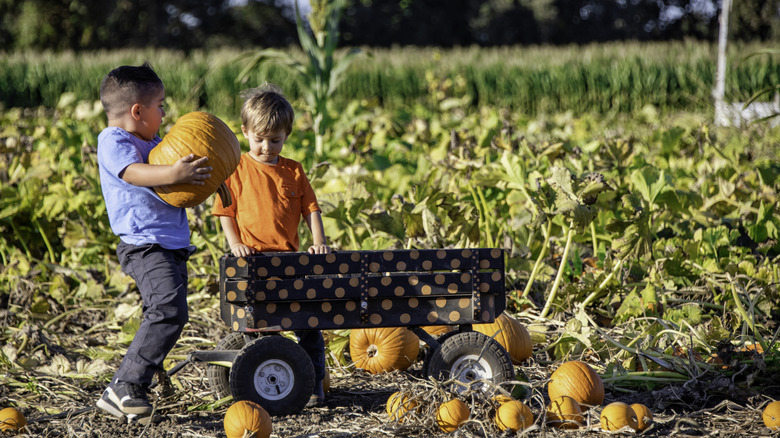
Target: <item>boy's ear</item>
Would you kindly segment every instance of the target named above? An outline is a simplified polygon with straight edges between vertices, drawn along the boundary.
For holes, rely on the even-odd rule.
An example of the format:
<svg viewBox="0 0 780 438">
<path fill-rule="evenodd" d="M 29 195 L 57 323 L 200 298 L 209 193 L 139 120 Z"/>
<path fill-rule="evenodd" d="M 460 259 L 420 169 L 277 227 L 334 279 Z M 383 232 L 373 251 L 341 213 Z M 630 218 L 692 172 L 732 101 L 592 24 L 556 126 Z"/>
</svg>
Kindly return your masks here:
<svg viewBox="0 0 780 438">
<path fill-rule="evenodd" d="M 141 112 L 141 104 L 139 103 L 135 103 L 130 107 L 131 116 L 135 121 L 140 120 L 141 115 L 140 110 Z"/>
<path fill-rule="evenodd" d="M 242 132 L 244 136 L 248 139 L 248 131 L 245 126 L 245 125 L 242 124 L 241 127 Z"/>
</svg>

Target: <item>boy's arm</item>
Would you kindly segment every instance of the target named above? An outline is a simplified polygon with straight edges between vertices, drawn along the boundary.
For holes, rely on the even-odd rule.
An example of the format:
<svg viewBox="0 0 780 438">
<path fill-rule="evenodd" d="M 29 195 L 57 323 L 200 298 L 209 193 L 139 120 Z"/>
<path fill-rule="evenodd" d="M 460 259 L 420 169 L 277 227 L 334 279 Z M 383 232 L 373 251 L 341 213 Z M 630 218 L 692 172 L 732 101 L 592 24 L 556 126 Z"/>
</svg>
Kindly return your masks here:
<svg viewBox="0 0 780 438">
<path fill-rule="evenodd" d="M 308 252 L 314 254 L 325 254 L 330 252 L 330 248 L 327 246 L 323 223 L 320 211 L 314 211 L 305 217 L 305 220 L 312 234 L 313 242 L 312 246 L 309 247 Z"/>
<path fill-rule="evenodd" d="M 240 238 L 236 221 L 234 217 L 228 216 L 219 216 L 220 223 L 222 227 L 231 250 L 232 254 L 239 257 L 247 256 L 256 252 L 254 249 L 242 243 Z"/>
<path fill-rule="evenodd" d="M 184 183 L 199 185 L 204 185 L 204 180 L 209 178 L 212 167 L 204 165 L 209 157 L 202 157 L 196 160 L 194 155 L 190 154 L 177 160 L 173 165 L 155 165 L 144 163 L 133 163 L 126 167 L 120 176 L 124 181 L 136 186 L 150 187 Z"/>
</svg>

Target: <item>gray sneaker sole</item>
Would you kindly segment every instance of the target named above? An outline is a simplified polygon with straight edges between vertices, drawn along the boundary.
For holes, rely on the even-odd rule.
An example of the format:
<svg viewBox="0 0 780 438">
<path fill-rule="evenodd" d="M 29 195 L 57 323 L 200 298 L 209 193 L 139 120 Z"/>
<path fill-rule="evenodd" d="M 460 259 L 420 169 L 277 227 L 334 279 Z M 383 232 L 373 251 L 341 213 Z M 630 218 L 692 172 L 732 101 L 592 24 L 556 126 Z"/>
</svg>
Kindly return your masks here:
<svg viewBox="0 0 780 438">
<path fill-rule="evenodd" d="M 124 414 L 112 401 L 101 398 L 96 404 L 98 408 L 111 415 L 120 419 L 126 419 L 128 424 L 137 423 L 143 425 L 147 425 L 152 419 L 156 422 L 162 418 L 158 415 L 154 415 L 154 419 L 151 415 L 142 416 L 134 414 Z"/>
</svg>

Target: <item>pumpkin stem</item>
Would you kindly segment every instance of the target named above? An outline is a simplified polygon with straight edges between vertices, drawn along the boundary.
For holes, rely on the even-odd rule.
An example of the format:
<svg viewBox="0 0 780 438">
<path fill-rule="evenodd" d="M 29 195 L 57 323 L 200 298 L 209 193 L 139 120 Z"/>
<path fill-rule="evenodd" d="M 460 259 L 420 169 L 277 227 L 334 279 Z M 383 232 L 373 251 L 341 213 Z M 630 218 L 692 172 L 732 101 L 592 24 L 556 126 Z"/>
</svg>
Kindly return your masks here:
<svg viewBox="0 0 780 438">
<path fill-rule="evenodd" d="M 376 357 L 378 354 L 378 348 L 376 345 L 372 344 L 367 348 L 367 356 L 370 358 Z"/>
</svg>

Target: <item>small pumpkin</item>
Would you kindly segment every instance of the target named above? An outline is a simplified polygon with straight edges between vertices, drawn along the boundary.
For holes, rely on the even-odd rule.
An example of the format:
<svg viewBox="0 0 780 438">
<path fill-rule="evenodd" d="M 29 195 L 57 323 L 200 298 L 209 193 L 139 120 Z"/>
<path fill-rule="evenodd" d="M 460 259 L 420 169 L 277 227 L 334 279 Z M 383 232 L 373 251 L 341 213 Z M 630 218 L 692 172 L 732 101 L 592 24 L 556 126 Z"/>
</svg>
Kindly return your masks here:
<svg viewBox="0 0 780 438">
<path fill-rule="evenodd" d="M 568 396 L 562 396 L 553 399 L 547 407 L 546 412 L 546 417 L 547 423 L 555 427 L 563 429 L 577 429 L 583 424 L 584 420 L 582 413 L 582 409 L 578 401 Z"/>
<path fill-rule="evenodd" d="M 532 356 L 532 343 L 530 335 L 526 328 L 517 320 L 505 313 L 503 313 L 498 316 L 493 323 L 473 324 L 472 329 L 491 337 L 495 335 L 494 339 L 506 349 L 510 356 L 513 364 L 519 364 Z"/>
<path fill-rule="evenodd" d="M 199 205 L 218 190 L 224 206 L 230 205 L 229 191 L 223 184 L 238 166 L 241 152 L 238 139 L 226 124 L 217 117 L 205 112 L 196 111 L 181 116 L 159 144 L 149 152 L 148 164 L 161 165 L 172 165 L 181 158 L 193 153 L 196 158 L 209 157 L 206 165 L 212 167 L 211 176 L 206 180 L 204 185 L 178 184 L 154 187 L 155 192 L 167 203 L 176 207 L 187 208 Z"/>
<path fill-rule="evenodd" d="M 470 409 L 464 402 L 458 399 L 453 399 L 441 404 L 437 410 L 436 421 L 440 429 L 448 433 L 453 432 L 459 428 L 461 424 L 467 421 L 470 415 Z"/>
<path fill-rule="evenodd" d="M 636 413 L 628 404 L 621 402 L 612 402 L 603 408 L 600 415 L 600 422 L 602 430 L 615 431 L 622 429 L 627 426 L 636 431 L 638 428 L 638 421 Z"/>
<path fill-rule="evenodd" d="M 349 349 L 351 357 L 357 368 L 365 370 L 371 374 L 375 374 L 397 370 L 405 370 L 416 361 L 419 351 L 419 338 L 412 332 L 404 327 L 380 327 L 382 328 L 352 329 L 349 335 Z"/>
<path fill-rule="evenodd" d="M 532 412 L 528 406 L 521 402 L 516 400 L 512 400 L 502 403 L 496 411 L 495 422 L 499 429 L 502 431 L 509 429 L 513 432 L 523 430 L 533 425 L 534 421 Z"/>
<path fill-rule="evenodd" d="M 563 364 L 552 373 L 548 387 L 548 394 L 551 400 L 555 399 L 561 396 L 568 396 L 573 398 L 581 404 L 596 406 L 602 404 L 604 400 L 604 388 L 602 378 L 587 364 L 580 361 L 570 361 Z"/>
<path fill-rule="evenodd" d="M 653 420 L 653 415 L 651 410 L 646 406 L 642 404 L 636 403 L 631 405 L 631 407 L 634 411 L 637 417 L 637 430 L 642 431 L 648 428 L 652 424 Z"/>
<path fill-rule="evenodd" d="M 8 407 L 0 410 L 0 431 L 17 431 L 25 427 L 27 424 L 26 420 L 23 414 L 13 407 Z"/>
<path fill-rule="evenodd" d="M 268 438 L 272 431 L 272 424 L 271 419 L 267 411 L 258 404 L 254 402 L 246 400 L 236 402 L 228 408 L 223 420 L 224 428 L 227 438 L 240 438 L 244 437 L 246 433 L 253 433 L 255 438 Z"/>
<path fill-rule="evenodd" d="M 762 416 L 764 424 L 772 431 L 780 431 L 780 401 L 773 401 L 766 406 L 763 412 Z"/>
<path fill-rule="evenodd" d="M 404 421 L 409 413 L 417 408 L 419 404 L 416 399 L 412 399 L 409 393 L 399 391 L 392 394 L 388 399 L 386 405 L 386 411 L 391 421 Z"/>
</svg>

